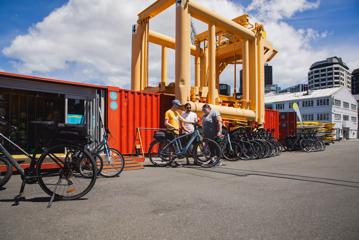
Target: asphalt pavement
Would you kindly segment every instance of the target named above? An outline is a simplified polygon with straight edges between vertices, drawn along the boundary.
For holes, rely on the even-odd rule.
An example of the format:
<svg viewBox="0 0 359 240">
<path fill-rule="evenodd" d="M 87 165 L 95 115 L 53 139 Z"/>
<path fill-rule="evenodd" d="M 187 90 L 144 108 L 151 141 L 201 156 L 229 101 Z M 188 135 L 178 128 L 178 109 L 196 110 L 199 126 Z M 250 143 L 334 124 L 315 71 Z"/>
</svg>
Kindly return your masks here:
<svg viewBox="0 0 359 240">
<path fill-rule="evenodd" d="M 26 199 L 17 206 L 13 206 L 13 198 L 20 189 L 20 177 L 15 175 L 0 193 L 0 240 L 35 239 L 77 239 L 122 239 L 190 240 L 201 239 L 209 240 L 216 239 L 276 239 L 322 239 L 359 240 L 359 140 L 351 140 L 330 145 L 325 152 L 308 153 L 300 152 L 286 152 L 277 157 L 259 160 L 232 162 L 225 162 L 225 166 L 208 169 L 189 166 L 180 168 L 161 168 L 147 167 L 142 170 L 124 172 L 119 178 L 98 178 L 94 189 L 81 200 L 55 202 L 50 209 L 46 208 L 49 199 L 37 185 L 27 185 L 25 192 Z"/>
</svg>

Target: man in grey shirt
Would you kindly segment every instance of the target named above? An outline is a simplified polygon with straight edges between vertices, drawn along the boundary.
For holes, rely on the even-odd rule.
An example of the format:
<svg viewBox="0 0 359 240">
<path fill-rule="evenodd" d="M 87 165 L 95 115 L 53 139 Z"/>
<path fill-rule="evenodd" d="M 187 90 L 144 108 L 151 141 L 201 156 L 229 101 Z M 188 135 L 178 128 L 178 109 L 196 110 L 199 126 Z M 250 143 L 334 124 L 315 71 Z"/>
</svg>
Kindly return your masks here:
<svg viewBox="0 0 359 240">
<path fill-rule="evenodd" d="M 206 138 L 215 139 L 218 137 L 223 139 L 222 128 L 222 120 L 221 116 L 218 111 L 214 110 L 212 110 L 209 104 L 204 104 L 202 108 L 203 114 L 202 119 L 202 123 L 204 134 Z"/>
<path fill-rule="evenodd" d="M 213 111 L 209 104 L 204 104 L 202 108 L 203 113 L 202 120 L 202 125 L 203 129 L 204 137 L 214 140 L 218 138 L 222 138 L 224 137 L 222 133 L 222 118 L 219 113 L 219 112 L 213 109 Z M 219 161 L 217 165 L 218 166 L 224 166 L 223 162 Z M 215 154 L 213 155 L 215 156 L 219 153 L 213 152 L 211 150 L 211 154 Z M 208 146 L 212 149 L 217 149 L 215 148 L 210 147 L 212 146 Z"/>
</svg>

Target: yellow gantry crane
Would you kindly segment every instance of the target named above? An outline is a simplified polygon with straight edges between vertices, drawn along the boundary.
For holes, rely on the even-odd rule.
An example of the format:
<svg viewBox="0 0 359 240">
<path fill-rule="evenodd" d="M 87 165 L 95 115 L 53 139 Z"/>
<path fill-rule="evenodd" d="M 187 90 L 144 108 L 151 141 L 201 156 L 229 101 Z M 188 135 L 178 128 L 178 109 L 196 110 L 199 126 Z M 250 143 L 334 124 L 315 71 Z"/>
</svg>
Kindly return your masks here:
<svg viewBox="0 0 359 240">
<path fill-rule="evenodd" d="M 203 104 L 208 103 L 220 112 L 224 119 L 232 121 L 254 121 L 261 125 L 264 121 L 264 64 L 272 59 L 278 53 L 267 40 L 263 25 L 257 23 L 251 24 L 247 13 L 233 19 L 227 19 L 200 5 L 193 0 L 158 0 L 138 14 L 137 24 L 133 26 L 132 41 L 132 56 L 131 79 L 132 89 L 140 91 L 163 92 L 175 94 L 182 104 L 190 102 L 193 110 L 200 113 Z M 176 3 L 176 30 L 175 39 L 149 29 L 149 20 Z M 161 68 L 161 81 L 156 89 L 148 86 L 148 79 L 149 43 L 157 44 L 162 47 Z M 220 75 L 229 64 L 234 64 L 234 96 L 224 96 L 218 94 Z M 175 82 L 174 87 L 167 83 L 167 48 L 175 49 Z M 195 35 L 194 44 L 191 43 L 191 17 L 203 22 L 208 25 L 208 30 Z M 237 81 L 236 71 L 238 63 L 242 65 L 242 96 L 238 100 L 236 91 Z M 190 64 L 191 56 L 194 56 L 194 64 L 195 74 L 194 87 L 190 83 Z"/>
</svg>

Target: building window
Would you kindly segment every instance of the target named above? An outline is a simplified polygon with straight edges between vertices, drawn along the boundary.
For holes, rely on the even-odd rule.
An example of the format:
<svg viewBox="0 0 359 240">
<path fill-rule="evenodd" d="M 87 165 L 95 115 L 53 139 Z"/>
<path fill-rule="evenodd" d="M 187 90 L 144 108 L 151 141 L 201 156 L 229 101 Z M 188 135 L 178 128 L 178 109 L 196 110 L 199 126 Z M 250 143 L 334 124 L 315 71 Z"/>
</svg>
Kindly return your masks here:
<svg viewBox="0 0 359 240">
<path fill-rule="evenodd" d="M 272 104 L 265 104 L 265 108 L 268 109 L 273 109 Z"/>
<path fill-rule="evenodd" d="M 283 110 L 284 108 L 284 104 L 276 104 L 276 109 L 279 110 Z"/>
<path fill-rule="evenodd" d="M 314 121 L 314 115 L 312 114 L 304 114 L 303 116 L 303 120 L 306 121 Z"/>
<path fill-rule="evenodd" d="M 334 114 L 335 121 L 336 120 L 341 120 L 341 114 Z"/>
<path fill-rule="evenodd" d="M 313 100 L 306 100 L 302 102 L 302 107 L 312 107 L 313 105 Z"/>
<path fill-rule="evenodd" d="M 345 121 L 349 121 L 349 115 L 343 115 L 343 120 Z"/>
<path fill-rule="evenodd" d="M 329 119 L 329 114 L 327 113 L 320 113 L 322 114 L 317 114 L 317 120 L 320 121 L 328 121 Z"/>
<path fill-rule="evenodd" d="M 317 99 L 317 106 L 329 105 L 329 99 L 327 98 L 325 99 Z"/>
<path fill-rule="evenodd" d="M 357 122 L 357 118 L 353 116 L 351 118 L 352 123 L 353 122 Z"/>
<path fill-rule="evenodd" d="M 356 110 L 356 105 L 355 104 L 351 104 L 351 110 L 357 111 Z"/>
<path fill-rule="evenodd" d="M 341 101 L 336 99 L 334 101 L 334 105 L 340 107 L 341 105 Z"/>
<path fill-rule="evenodd" d="M 349 108 L 349 103 L 348 102 L 344 102 L 343 100 L 343 107 L 347 109 Z"/>
</svg>

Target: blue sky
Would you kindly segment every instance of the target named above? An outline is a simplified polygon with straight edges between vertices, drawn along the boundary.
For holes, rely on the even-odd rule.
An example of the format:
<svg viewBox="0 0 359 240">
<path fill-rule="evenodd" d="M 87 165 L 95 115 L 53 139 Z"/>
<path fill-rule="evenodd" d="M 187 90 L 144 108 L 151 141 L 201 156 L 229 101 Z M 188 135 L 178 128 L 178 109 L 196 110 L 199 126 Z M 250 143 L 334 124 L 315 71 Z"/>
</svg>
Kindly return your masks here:
<svg viewBox="0 0 359 240">
<path fill-rule="evenodd" d="M 329 36 L 319 40 L 321 41 L 314 42 L 314 47 L 328 47 L 335 44 L 358 44 L 359 40 L 359 0 L 322 0 L 318 9 L 309 10 L 298 14 L 292 18 L 287 20 L 287 22 L 298 28 L 305 28 L 309 27 L 321 32 L 328 31 Z"/>
<path fill-rule="evenodd" d="M 32 25 L 40 21 L 55 9 L 61 6 L 68 1 L 62 0 L 0 0 L 0 50 L 10 45 L 12 40 L 18 35 L 25 34 Z M 12 67 L 11 60 L 5 56 L 0 51 L 0 68 L 9 71 L 16 71 Z"/>
<path fill-rule="evenodd" d="M 346 61 L 346 57 L 359 64 L 359 55 L 355 60 L 355 56 L 348 49 L 352 46 L 359 50 L 359 0 L 322 0 L 318 8 L 308 9 L 302 12 L 297 11 L 295 15 L 288 18 L 284 18 L 282 21 L 288 24 L 296 30 L 311 28 L 320 33 L 327 33 L 327 36 L 323 38 L 317 38 L 310 42 L 310 48 L 319 53 L 323 49 L 328 56 L 341 53 L 344 61 Z M 12 57 L 5 56 L 2 50 L 11 45 L 16 36 L 29 34 L 29 28 L 40 22 L 53 11 L 67 3 L 69 1 L 63 0 L 0 0 L 0 69 L 11 72 L 17 72 L 21 73 L 21 69 L 17 67 L 19 60 L 16 56 L 12 55 Z M 80 72 L 73 73 L 70 71 L 63 70 L 60 74 L 58 68 L 49 72 L 44 73 L 33 71 L 33 74 L 44 75 L 52 75 L 56 77 L 64 77 L 71 80 L 75 78 L 81 79 Z M 249 0 L 243 0 L 241 1 L 235 1 L 245 7 L 252 2 Z M 67 62 L 76 61 L 76 59 L 66 59 Z M 302 70 L 304 76 L 306 76 L 306 72 Z M 303 77 L 298 77 L 298 79 L 303 79 Z M 286 85 L 285 81 L 283 80 L 284 85 Z M 87 73 L 90 70 L 86 69 Z M 345 49 L 346 51 L 340 49 Z"/>
</svg>

